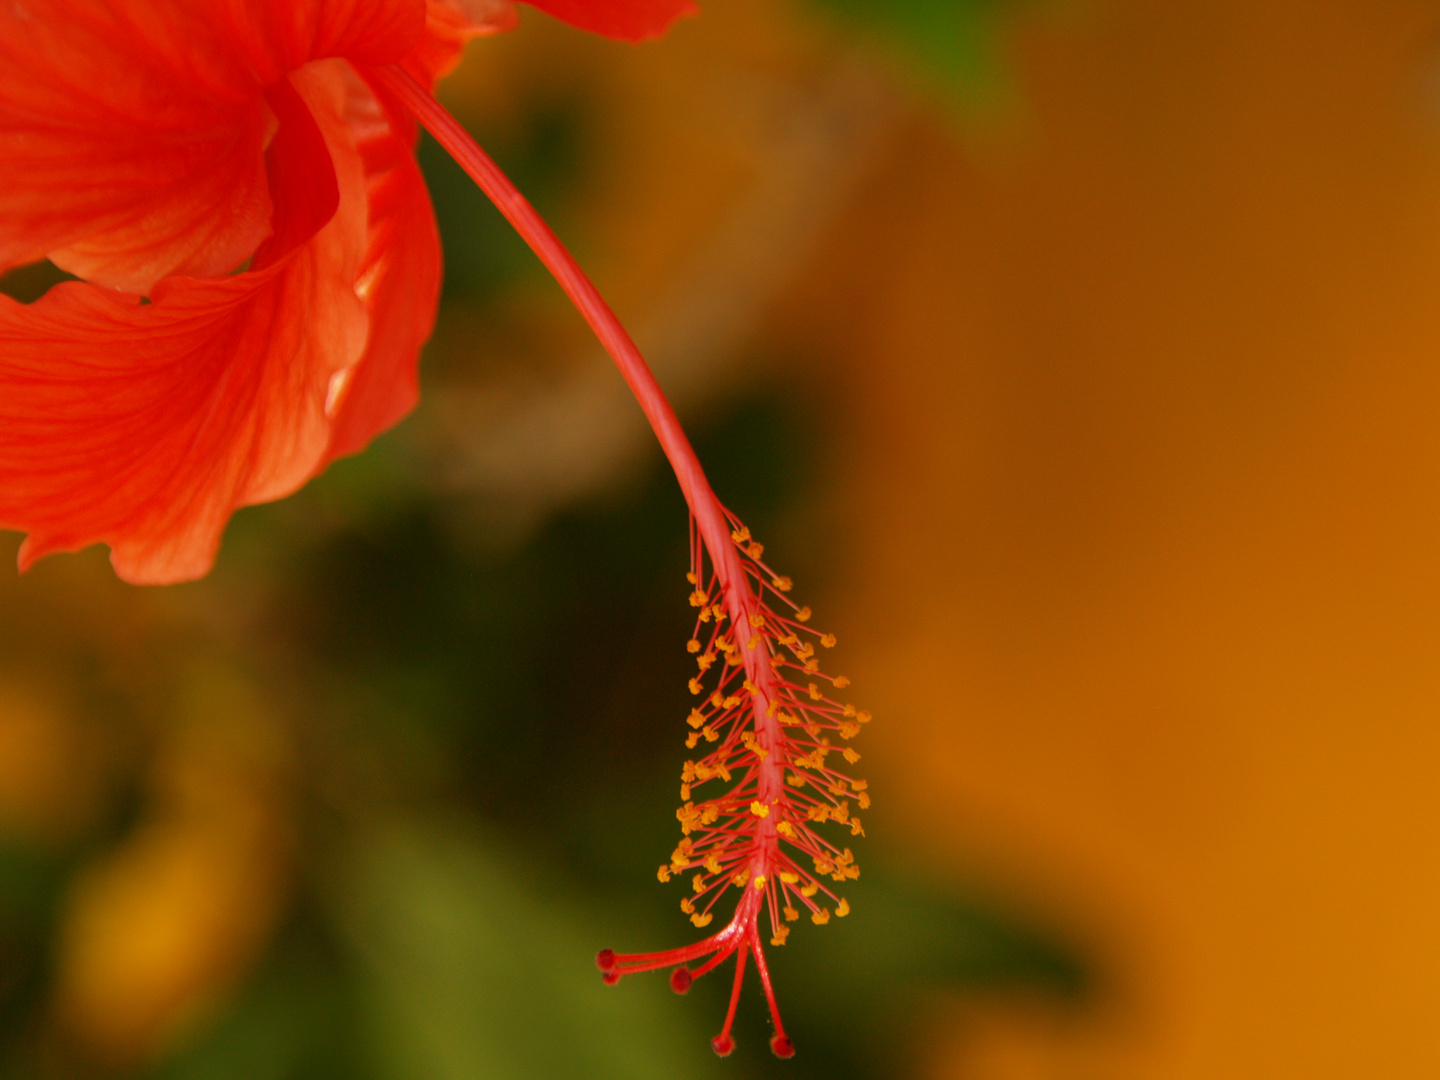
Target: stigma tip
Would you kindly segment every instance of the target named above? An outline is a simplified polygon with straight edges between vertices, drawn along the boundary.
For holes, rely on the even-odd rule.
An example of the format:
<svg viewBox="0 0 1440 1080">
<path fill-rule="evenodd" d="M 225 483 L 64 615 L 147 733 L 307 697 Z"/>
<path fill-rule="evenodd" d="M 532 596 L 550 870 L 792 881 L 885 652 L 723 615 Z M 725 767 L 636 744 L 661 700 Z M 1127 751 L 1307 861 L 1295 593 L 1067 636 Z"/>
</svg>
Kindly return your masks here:
<svg viewBox="0 0 1440 1080">
<path fill-rule="evenodd" d="M 735 1047 L 735 1043 L 732 1037 L 727 1034 L 721 1034 L 712 1039 L 712 1047 L 717 1056 L 724 1057 L 728 1057 L 733 1051 Z"/>
<path fill-rule="evenodd" d="M 795 1052 L 793 1043 L 789 1037 L 783 1034 L 775 1034 L 770 1040 L 770 1047 L 775 1056 L 784 1059 L 792 1058 Z"/>
<path fill-rule="evenodd" d="M 670 978 L 670 984 L 673 991 L 677 994 L 683 995 L 687 993 L 693 982 L 693 975 L 687 967 L 682 966 L 672 972 Z"/>
</svg>

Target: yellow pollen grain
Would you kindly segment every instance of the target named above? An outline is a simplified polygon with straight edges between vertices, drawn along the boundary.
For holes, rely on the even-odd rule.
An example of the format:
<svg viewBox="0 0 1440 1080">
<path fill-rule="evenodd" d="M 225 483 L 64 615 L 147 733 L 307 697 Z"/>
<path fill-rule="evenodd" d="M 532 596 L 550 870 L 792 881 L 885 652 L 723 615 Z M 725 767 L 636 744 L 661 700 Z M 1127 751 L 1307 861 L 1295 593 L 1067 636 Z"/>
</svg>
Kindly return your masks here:
<svg viewBox="0 0 1440 1080">
<path fill-rule="evenodd" d="M 785 664 L 784 656 L 777 652 L 770 655 L 769 661 L 773 669 L 777 669 Z"/>
<path fill-rule="evenodd" d="M 858 794 L 858 804 L 861 809 L 868 809 L 871 804 L 870 796 L 865 791 Z"/>
<path fill-rule="evenodd" d="M 690 920 L 695 927 L 702 928 L 709 924 L 713 918 L 713 913 L 707 913 L 701 914 L 697 913 L 692 915 Z"/>
<path fill-rule="evenodd" d="M 682 912 L 688 914 L 692 914 L 695 910 L 693 902 L 688 898 L 682 898 L 680 905 Z"/>
<path fill-rule="evenodd" d="M 776 824 L 776 828 L 777 832 L 792 839 L 796 838 L 793 826 L 788 822 L 783 821 Z"/>
<path fill-rule="evenodd" d="M 727 612 L 721 607 L 723 606 L 717 604 L 713 606 L 712 610 L 717 623 L 717 625 L 727 617 Z"/>
<path fill-rule="evenodd" d="M 811 914 L 812 922 L 818 925 L 823 925 L 829 922 L 830 915 L 829 909 L 822 908 L 818 911 Z"/>
<path fill-rule="evenodd" d="M 832 633 L 821 634 L 820 641 L 823 647 L 832 648 L 837 644 L 837 637 Z"/>
<path fill-rule="evenodd" d="M 767 882 L 766 876 L 762 874 L 756 877 L 753 882 L 753 887 L 758 891 L 763 890 Z"/>
<path fill-rule="evenodd" d="M 721 870 L 717 855 L 712 852 L 707 858 L 703 864 L 705 869 L 712 874 L 719 874 Z"/>
<path fill-rule="evenodd" d="M 865 835 L 859 818 L 857 816 L 851 820 L 851 827 L 852 835 L 863 836 Z"/>
<path fill-rule="evenodd" d="M 771 808 L 767 805 L 758 801 L 753 801 L 750 807 L 751 813 L 757 817 L 764 818 L 768 816 Z"/>
<path fill-rule="evenodd" d="M 763 627 L 765 623 L 764 615 L 759 613 L 753 613 L 747 617 L 749 622 L 752 627 L 757 629 Z"/>
<path fill-rule="evenodd" d="M 703 726 L 706 721 L 706 716 L 697 709 L 692 709 L 687 719 L 687 723 L 693 728 L 697 729 Z"/>
<path fill-rule="evenodd" d="M 788 577 L 780 576 L 778 577 L 773 577 L 771 583 L 774 588 L 781 592 L 789 592 L 793 586 L 793 581 Z"/>
<path fill-rule="evenodd" d="M 853 764 L 857 763 L 862 756 L 852 748 L 848 747 L 843 750 L 842 755 L 848 763 Z"/>
<path fill-rule="evenodd" d="M 734 644 L 728 637 L 716 639 L 716 647 L 721 651 L 728 654 L 734 650 Z"/>
<path fill-rule="evenodd" d="M 748 527 L 743 526 L 740 528 L 731 532 L 732 540 L 737 543 L 745 543 L 751 539 L 751 534 Z"/>
<path fill-rule="evenodd" d="M 818 883 L 812 881 L 800 889 L 801 895 L 808 898 L 814 896 L 819 891 L 819 887 Z"/>
<path fill-rule="evenodd" d="M 789 932 L 789 927 L 781 926 L 776 929 L 775 934 L 770 940 L 771 945 L 777 947 L 784 945 Z"/>
<path fill-rule="evenodd" d="M 796 773 L 791 773 L 787 778 L 787 782 L 790 786 L 799 788 L 804 786 L 807 782 L 804 776 Z"/>
<path fill-rule="evenodd" d="M 682 800 L 689 800 L 691 797 L 691 786 L 688 784 L 681 784 L 681 792 L 680 796 Z"/>
<path fill-rule="evenodd" d="M 701 610 L 698 617 L 701 623 L 709 623 L 711 616 L 711 612 L 708 607 Z"/>
<path fill-rule="evenodd" d="M 799 916 L 799 911 L 789 906 L 783 907 L 783 913 L 786 920 L 792 922 L 798 920 Z"/>
<path fill-rule="evenodd" d="M 708 594 L 698 588 L 690 594 L 689 601 L 692 607 L 701 607 L 707 604 L 709 599 Z"/>
<path fill-rule="evenodd" d="M 809 695 L 812 700 L 820 700 L 822 695 L 817 684 L 813 682 L 808 684 L 808 691 Z"/>
<path fill-rule="evenodd" d="M 800 609 L 796 614 L 796 620 L 803 623 L 808 621 L 812 616 L 812 610 L 807 606 Z"/>
<path fill-rule="evenodd" d="M 688 681 L 688 686 L 692 694 L 700 694 L 704 688 L 698 677 L 693 677 Z"/>
<path fill-rule="evenodd" d="M 670 868 L 668 864 L 662 864 L 657 871 L 657 878 L 661 883 L 665 883 L 669 881 L 671 877 Z"/>
<path fill-rule="evenodd" d="M 856 792 L 865 791 L 868 787 L 867 781 L 860 779 L 858 780 L 850 780 L 850 787 Z"/>
<path fill-rule="evenodd" d="M 700 893 L 704 891 L 705 886 L 704 877 L 700 874 L 696 874 L 692 880 L 692 888 L 695 893 Z"/>
<path fill-rule="evenodd" d="M 765 715 L 766 715 L 767 719 L 774 717 L 779 705 L 778 699 L 772 699 L 767 707 Z"/>
<path fill-rule="evenodd" d="M 764 546 L 757 542 L 752 542 L 746 549 L 748 555 L 752 558 L 758 560 L 763 556 Z"/>
<path fill-rule="evenodd" d="M 750 637 L 746 644 L 746 649 L 754 649 L 763 639 L 763 635 L 755 634 Z"/>
<path fill-rule="evenodd" d="M 688 583 L 694 585 L 698 585 L 698 579 L 695 573 L 693 572 L 687 572 L 685 576 Z"/>
<path fill-rule="evenodd" d="M 832 681 L 834 686 L 838 689 L 843 689 L 851 684 L 847 676 L 840 675 L 842 676 L 836 676 Z"/>
<path fill-rule="evenodd" d="M 870 722 L 872 715 L 866 711 L 862 710 L 857 713 L 857 719 L 859 723 L 864 724 Z"/>
<path fill-rule="evenodd" d="M 687 643 L 686 647 L 688 652 L 692 654 L 700 653 L 701 649 L 701 644 L 698 639 L 692 638 Z"/>
<path fill-rule="evenodd" d="M 799 875 L 792 872 L 782 871 L 777 875 L 781 881 L 786 884 L 796 884 L 800 880 Z"/>
<path fill-rule="evenodd" d="M 733 874 L 731 878 L 732 883 L 738 887 L 744 887 L 749 878 L 749 869 L 743 869 Z"/>
<path fill-rule="evenodd" d="M 710 705 L 715 708 L 719 708 L 723 706 L 724 696 L 722 692 L 717 689 L 711 695 L 708 700 Z"/>
<path fill-rule="evenodd" d="M 856 717 L 856 709 L 854 705 L 846 703 L 842 711 L 842 715 L 846 717 Z"/>
<path fill-rule="evenodd" d="M 707 742 L 715 742 L 718 738 L 718 732 L 712 727 L 707 726 L 701 733 Z"/>
<path fill-rule="evenodd" d="M 742 699 L 737 695 L 729 695 L 723 699 L 723 707 L 728 709 L 740 704 Z"/>
<path fill-rule="evenodd" d="M 837 906 L 834 914 L 838 917 L 845 917 L 851 910 L 847 900 L 842 898 Z"/>
<path fill-rule="evenodd" d="M 744 689 L 752 694 L 758 694 L 760 689 L 748 678 L 744 679 L 742 684 Z"/>
<path fill-rule="evenodd" d="M 691 732 L 686 739 L 686 749 L 694 749 L 698 742 L 698 733 Z"/>
</svg>

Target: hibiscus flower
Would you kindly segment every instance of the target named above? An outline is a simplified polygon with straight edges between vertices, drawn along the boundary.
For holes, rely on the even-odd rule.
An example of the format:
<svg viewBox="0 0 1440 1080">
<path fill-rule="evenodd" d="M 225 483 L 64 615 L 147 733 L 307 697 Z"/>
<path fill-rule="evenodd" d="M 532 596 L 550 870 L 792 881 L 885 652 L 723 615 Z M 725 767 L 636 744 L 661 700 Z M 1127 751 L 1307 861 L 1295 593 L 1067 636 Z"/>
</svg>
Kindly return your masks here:
<svg viewBox="0 0 1440 1080">
<path fill-rule="evenodd" d="M 693 945 L 654 954 L 598 954 L 606 981 L 665 966 L 677 992 L 732 955 L 737 964 L 728 1014 L 713 1047 L 726 1055 L 747 957 L 753 955 L 775 1026 L 772 1050 L 790 1056 L 761 942 L 780 946 L 803 909 L 820 925 L 850 908 L 822 879 L 842 883 L 859 875 L 852 855 L 815 831 L 828 821 L 863 834 L 849 801 L 868 808 L 867 788 L 826 763 L 832 749 L 853 765 L 860 755 L 829 740 L 853 738 L 870 716 L 832 697 L 848 680 L 822 674 L 815 650 L 836 642 L 808 628 L 810 612 L 789 600 L 790 582 L 762 562 L 762 547 L 716 497 L 675 415 L 636 347 L 569 253 L 497 167 L 430 94 L 434 81 L 455 63 L 465 38 L 508 29 L 516 20 L 510 0 L 12 0 L 0 16 L 0 271 L 45 258 L 77 276 L 27 306 L 0 295 L 0 527 L 26 531 L 21 569 L 47 554 L 106 542 L 118 576 L 135 583 L 183 582 L 207 572 L 233 510 L 289 494 L 338 456 L 357 451 L 414 405 L 416 357 L 433 323 L 441 266 L 433 213 L 413 153 L 418 123 L 430 131 L 518 229 L 594 329 L 639 401 L 675 471 L 691 512 L 691 604 L 700 610 L 688 647 L 698 665 L 686 748 L 712 747 L 682 770 L 681 840 L 658 877 L 695 873 L 681 911 L 705 928 L 721 895 L 739 890 L 730 923 Z M 692 7 L 690 0 L 528 0 L 576 26 L 631 41 L 656 34 Z M 696 803 L 693 793 L 716 779 L 726 790 Z"/>
</svg>

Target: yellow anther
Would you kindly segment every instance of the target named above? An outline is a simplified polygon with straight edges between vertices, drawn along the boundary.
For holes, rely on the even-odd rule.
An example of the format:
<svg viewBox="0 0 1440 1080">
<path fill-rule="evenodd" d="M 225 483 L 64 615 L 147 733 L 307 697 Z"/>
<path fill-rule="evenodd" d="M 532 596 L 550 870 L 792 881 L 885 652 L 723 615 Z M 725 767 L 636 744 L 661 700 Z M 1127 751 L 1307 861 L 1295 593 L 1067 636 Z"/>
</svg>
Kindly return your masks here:
<svg viewBox="0 0 1440 1080">
<path fill-rule="evenodd" d="M 700 874 L 696 874 L 692 880 L 692 887 L 694 892 L 698 894 L 704 891 L 705 887 L 704 877 Z"/>
<path fill-rule="evenodd" d="M 842 689 L 850 685 L 850 681 L 847 677 L 843 676 L 836 676 L 832 681 L 835 688 Z"/>
<path fill-rule="evenodd" d="M 738 543 L 745 543 L 751 539 L 751 535 L 750 530 L 743 526 L 739 529 L 732 531 L 732 540 Z"/>
<path fill-rule="evenodd" d="M 859 867 L 856 865 L 845 868 L 846 878 L 853 880 L 859 878 L 861 872 Z"/>
<path fill-rule="evenodd" d="M 687 914 L 692 914 L 695 910 L 693 902 L 688 898 L 682 898 L 680 905 L 682 911 Z"/>
<path fill-rule="evenodd" d="M 850 821 L 851 827 L 852 835 L 863 836 L 865 835 L 859 818 L 855 817 Z"/>
<path fill-rule="evenodd" d="M 705 913 L 703 914 L 697 913 L 692 915 L 690 920 L 695 927 L 702 928 L 709 924 L 713 918 L 713 913 Z"/>
<path fill-rule="evenodd" d="M 786 884 L 796 884 L 800 880 L 799 875 L 789 871 L 782 871 L 777 875 L 781 881 Z"/>
<path fill-rule="evenodd" d="M 780 592 L 787 592 L 791 590 L 793 586 L 793 581 L 788 577 L 781 576 L 772 578 L 772 586 Z"/>
<path fill-rule="evenodd" d="M 727 617 L 727 613 L 720 604 L 716 604 L 711 609 L 718 625 L 721 622 Z"/>
<path fill-rule="evenodd" d="M 762 874 L 756 877 L 753 882 L 753 887 L 758 891 L 763 890 L 767 882 L 766 876 Z"/>
<path fill-rule="evenodd" d="M 721 870 L 717 855 L 712 852 L 707 858 L 703 864 L 705 869 L 712 874 L 719 874 Z"/>
<path fill-rule="evenodd" d="M 701 825 L 710 824 L 717 820 L 719 811 L 718 807 L 713 803 L 707 803 L 703 809 L 701 817 Z M 718 869 L 711 872 L 718 873 Z"/>
<path fill-rule="evenodd" d="M 770 940 L 770 945 L 778 947 L 784 945 L 789 932 L 789 927 L 781 926 L 776 929 L 775 934 Z"/>
<path fill-rule="evenodd" d="M 695 766 L 695 774 L 699 781 L 704 781 L 709 779 L 716 775 L 716 770 L 703 761 Z"/>
<path fill-rule="evenodd" d="M 837 644 L 837 637 L 832 633 L 821 634 L 820 642 L 823 647 L 832 648 Z"/>
<path fill-rule="evenodd" d="M 816 874 L 829 874 L 834 872 L 836 865 L 830 860 L 823 856 L 815 856 L 813 860 Z"/>
<path fill-rule="evenodd" d="M 818 925 L 823 925 L 829 922 L 830 916 L 830 911 L 826 908 L 823 908 L 811 914 L 812 922 Z"/>
<path fill-rule="evenodd" d="M 870 722 L 872 716 L 868 711 L 860 710 L 857 714 L 857 721 L 862 724 Z"/>
<path fill-rule="evenodd" d="M 749 879 L 749 868 L 738 871 L 731 876 L 731 882 L 738 887 L 744 887 Z"/>
<path fill-rule="evenodd" d="M 688 784 L 682 784 L 680 796 L 682 800 L 689 800 L 691 797 L 691 786 Z"/>
<path fill-rule="evenodd" d="M 764 546 L 757 542 L 752 542 L 746 549 L 747 554 L 752 558 L 758 560 L 763 556 Z"/>
<path fill-rule="evenodd" d="M 784 917 L 788 921 L 796 921 L 799 917 L 799 912 L 792 907 L 787 906 L 783 908 Z"/>
<path fill-rule="evenodd" d="M 690 594 L 689 600 L 692 607 L 701 607 L 707 604 L 709 599 L 708 594 L 698 588 Z"/>
<path fill-rule="evenodd" d="M 807 606 L 800 609 L 796 614 L 796 620 L 803 623 L 808 621 L 812 616 L 812 610 Z"/>
<path fill-rule="evenodd" d="M 768 719 L 774 717 L 779 705 L 778 699 L 771 699 L 765 714 Z"/>
<path fill-rule="evenodd" d="M 671 876 L 670 868 L 668 864 L 664 864 L 659 867 L 657 874 L 657 878 L 661 883 L 665 883 L 669 881 Z"/>
<path fill-rule="evenodd" d="M 862 779 L 860 780 L 850 780 L 849 782 L 852 789 L 857 792 L 865 791 L 868 787 L 868 782 Z"/>
<path fill-rule="evenodd" d="M 796 834 L 792 825 L 788 822 L 783 821 L 776 824 L 776 828 L 777 832 L 794 840 Z"/>
<path fill-rule="evenodd" d="M 838 917 L 845 917 L 851 910 L 847 900 L 842 898 L 837 906 L 834 914 Z"/>
<path fill-rule="evenodd" d="M 743 680 L 742 685 L 744 689 L 752 694 L 758 694 L 760 689 L 748 678 Z"/>
<path fill-rule="evenodd" d="M 723 707 L 728 709 L 740 704 L 742 700 L 738 695 L 729 695 L 723 699 Z"/>
<path fill-rule="evenodd" d="M 861 809 L 868 809 L 871 804 L 871 799 L 867 792 L 861 792 L 858 797 L 858 804 Z"/>
<path fill-rule="evenodd" d="M 811 806 L 807 812 L 807 819 L 822 823 L 827 820 L 830 812 L 828 807 L 822 806 Z"/>
<path fill-rule="evenodd" d="M 791 773 L 787 778 L 787 783 L 791 786 L 799 788 L 804 786 L 807 782 L 805 777 L 796 773 Z"/>
<path fill-rule="evenodd" d="M 716 742 L 719 736 L 718 732 L 712 727 L 707 726 L 701 733 L 707 742 Z"/>
<path fill-rule="evenodd" d="M 731 779 L 731 775 L 727 767 L 723 763 L 717 767 L 718 774 L 721 776 L 722 780 L 728 783 Z"/>
<path fill-rule="evenodd" d="M 708 700 L 710 705 L 715 708 L 722 707 L 724 700 L 724 694 L 718 689 L 713 692 Z"/>
<path fill-rule="evenodd" d="M 837 729 L 842 738 L 846 739 L 850 739 L 858 735 L 861 729 L 859 724 L 855 722 L 848 722 L 842 721 L 837 725 Z"/>
<path fill-rule="evenodd" d="M 801 895 L 807 898 L 812 897 L 819 891 L 819 887 L 818 883 L 812 881 L 799 890 Z"/>
<path fill-rule="evenodd" d="M 716 658 L 714 651 L 703 654 L 696 658 L 698 667 L 701 672 L 707 671 L 713 664 Z"/>
<path fill-rule="evenodd" d="M 777 669 L 785 664 L 784 656 L 778 652 L 770 654 L 769 661 L 773 669 Z"/>
<path fill-rule="evenodd" d="M 733 642 L 728 638 L 721 638 L 716 641 L 716 647 L 721 651 L 727 654 L 732 652 L 734 648 Z"/>
<path fill-rule="evenodd" d="M 763 614 L 759 613 L 753 613 L 748 616 L 748 620 L 751 626 L 756 629 L 761 628 L 765 625 L 765 619 Z"/>
<path fill-rule="evenodd" d="M 843 824 L 847 824 L 849 820 L 849 807 L 847 801 L 841 800 L 838 805 L 830 810 L 831 819 Z"/>
<path fill-rule="evenodd" d="M 750 637 L 746 644 L 746 649 L 754 649 L 763 639 L 763 635 L 755 634 Z"/>
<path fill-rule="evenodd" d="M 750 807 L 751 813 L 757 817 L 764 818 L 768 816 L 770 812 L 769 806 L 757 800 L 753 802 Z"/>
<path fill-rule="evenodd" d="M 685 576 L 688 583 L 694 585 L 698 585 L 698 580 L 696 574 L 693 572 L 687 572 Z"/>
<path fill-rule="evenodd" d="M 693 728 L 700 728 L 706 723 L 706 716 L 697 709 L 692 709 L 687 719 L 687 723 Z"/>
<path fill-rule="evenodd" d="M 853 852 L 848 847 L 843 849 L 842 853 L 835 857 L 836 864 L 845 865 L 852 864 L 854 860 Z"/>
<path fill-rule="evenodd" d="M 698 743 L 698 734 L 693 732 L 686 737 L 686 749 L 694 749 Z"/>
<path fill-rule="evenodd" d="M 687 643 L 686 647 L 688 652 L 692 654 L 700 653 L 701 648 L 701 644 L 698 639 L 692 638 Z"/>
<path fill-rule="evenodd" d="M 815 651 L 813 644 L 807 642 L 794 649 L 796 656 L 802 659 L 807 659 L 813 656 Z"/>
<path fill-rule="evenodd" d="M 696 766 L 694 762 L 687 760 L 682 767 L 682 781 L 687 782 L 693 782 L 696 777 Z"/>
<path fill-rule="evenodd" d="M 860 759 L 861 755 L 852 748 L 848 747 L 843 750 L 842 754 L 848 763 L 853 764 L 857 763 Z"/>
<path fill-rule="evenodd" d="M 812 700 L 820 700 L 822 696 L 821 692 L 817 684 L 813 682 L 808 684 L 808 691 L 809 695 Z"/>
<path fill-rule="evenodd" d="M 704 688 L 698 677 L 693 677 L 688 681 L 688 686 L 692 694 L 698 694 L 702 692 Z"/>
<path fill-rule="evenodd" d="M 847 703 L 842 710 L 842 715 L 846 717 L 856 717 L 856 709 L 854 705 Z"/>
</svg>

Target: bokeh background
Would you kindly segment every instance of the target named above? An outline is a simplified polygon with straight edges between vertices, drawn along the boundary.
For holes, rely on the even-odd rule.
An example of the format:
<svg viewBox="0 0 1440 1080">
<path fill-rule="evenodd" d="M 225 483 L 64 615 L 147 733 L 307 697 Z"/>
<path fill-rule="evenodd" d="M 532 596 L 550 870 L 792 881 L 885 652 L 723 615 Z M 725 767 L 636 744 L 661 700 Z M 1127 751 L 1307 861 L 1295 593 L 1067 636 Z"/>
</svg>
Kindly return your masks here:
<svg viewBox="0 0 1440 1080">
<path fill-rule="evenodd" d="M 773 1061 L 756 986 L 747 991 L 730 1060 L 708 1050 L 725 1008 L 723 976 L 675 999 L 659 976 L 601 985 L 594 950 L 669 947 L 694 933 L 653 871 L 672 846 L 688 672 L 684 504 L 618 379 L 531 256 L 440 153 L 421 147 L 446 239 L 447 289 L 415 416 L 287 501 L 238 514 L 210 579 L 160 591 L 116 584 L 99 549 L 0 578 L 0 1078 L 190 1080 L 740 1077 L 1117 1078 L 1440 1076 L 1440 8 L 1420 0 L 886 0 L 711 0 L 663 41 L 634 49 L 588 38 L 530 11 L 516 34 L 475 43 L 443 96 L 575 249 L 654 360 L 724 497 L 842 641 L 836 659 L 876 718 L 860 747 L 875 798 L 848 920 L 799 929 L 771 960 L 798 1057 Z M 23 299 L 47 286 L 44 266 L 2 282 Z"/>
</svg>

